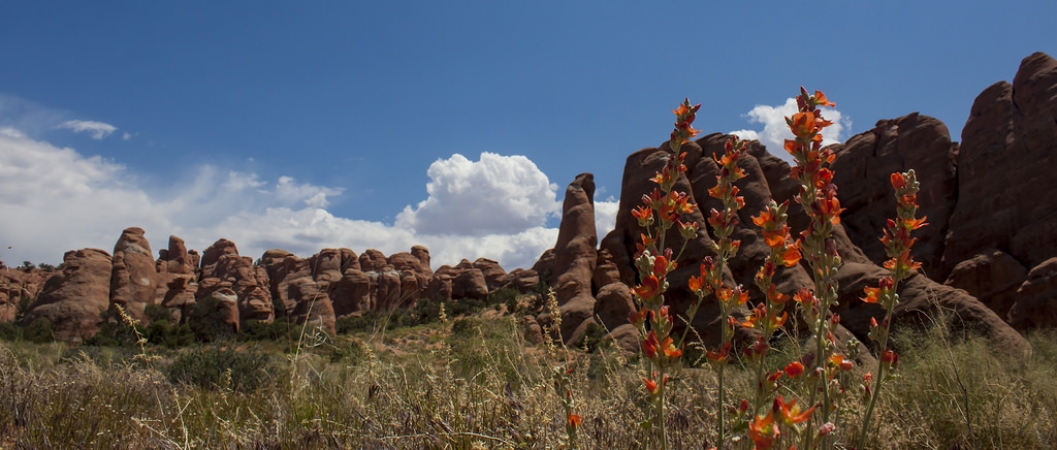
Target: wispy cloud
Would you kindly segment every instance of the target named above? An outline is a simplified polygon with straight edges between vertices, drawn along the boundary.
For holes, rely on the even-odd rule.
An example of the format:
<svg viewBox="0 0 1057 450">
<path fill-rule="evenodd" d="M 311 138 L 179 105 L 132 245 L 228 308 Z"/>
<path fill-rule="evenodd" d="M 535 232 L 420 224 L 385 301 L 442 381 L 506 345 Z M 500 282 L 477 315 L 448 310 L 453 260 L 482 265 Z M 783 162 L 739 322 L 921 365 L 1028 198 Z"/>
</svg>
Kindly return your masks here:
<svg viewBox="0 0 1057 450">
<path fill-rule="evenodd" d="M 794 137 L 787 127 L 784 117 L 790 117 L 798 111 L 795 98 L 788 98 L 784 104 L 775 106 L 763 105 L 757 105 L 750 111 L 746 115 L 750 124 L 763 124 L 763 130 L 754 130 L 746 129 L 729 132 L 743 139 L 751 139 L 758 140 L 767 147 L 770 152 L 788 162 L 792 162 L 791 155 L 784 151 L 784 141 Z M 832 108 L 822 108 L 823 116 L 828 120 L 832 121 L 833 125 L 823 130 L 823 144 L 827 145 L 841 142 L 846 137 L 845 132 L 851 129 L 851 119 L 843 116 L 840 111 Z"/>
<path fill-rule="evenodd" d="M 89 133 L 92 139 L 100 140 L 111 134 L 119 128 L 106 123 L 94 121 L 70 120 L 59 125 L 58 128 L 68 129 L 76 133 L 80 133 L 84 132 Z"/>
</svg>

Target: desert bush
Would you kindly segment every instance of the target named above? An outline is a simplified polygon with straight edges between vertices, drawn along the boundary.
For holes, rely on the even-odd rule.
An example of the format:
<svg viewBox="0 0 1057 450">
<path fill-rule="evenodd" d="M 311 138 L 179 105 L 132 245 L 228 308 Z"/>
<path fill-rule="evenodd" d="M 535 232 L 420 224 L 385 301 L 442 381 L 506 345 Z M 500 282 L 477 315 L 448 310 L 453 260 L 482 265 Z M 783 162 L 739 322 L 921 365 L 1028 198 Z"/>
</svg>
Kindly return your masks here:
<svg viewBox="0 0 1057 450">
<path fill-rule="evenodd" d="M 206 343 L 231 340 L 235 338 L 236 334 L 230 325 L 225 323 L 224 319 L 217 314 L 219 304 L 219 300 L 211 296 L 207 297 L 197 302 L 187 322 L 190 326 L 196 341 Z"/>
<path fill-rule="evenodd" d="M 256 320 L 247 320 L 240 329 L 238 336 L 238 341 L 296 341 L 302 332 L 302 326 L 294 323 L 291 323 L 287 317 L 280 317 L 270 322 L 264 322 Z"/>
<path fill-rule="evenodd" d="M 21 331 L 22 339 L 35 343 L 44 343 L 51 342 L 55 339 L 54 330 L 54 325 L 49 319 L 42 317 L 38 317 L 24 327 Z"/>
<path fill-rule="evenodd" d="M 12 341 L 21 340 L 22 336 L 21 328 L 17 326 L 15 322 L 0 322 L 0 340 L 8 341 Z"/>
<path fill-rule="evenodd" d="M 254 351 L 237 351 L 231 348 L 214 347 L 210 349 L 196 349 L 178 356 L 166 370 L 166 375 L 172 382 L 211 389 L 216 388 L 230 389 L 241 392 L 250 392 L 275 379 L 280 368 L 270 355 Z"/>
</svg>

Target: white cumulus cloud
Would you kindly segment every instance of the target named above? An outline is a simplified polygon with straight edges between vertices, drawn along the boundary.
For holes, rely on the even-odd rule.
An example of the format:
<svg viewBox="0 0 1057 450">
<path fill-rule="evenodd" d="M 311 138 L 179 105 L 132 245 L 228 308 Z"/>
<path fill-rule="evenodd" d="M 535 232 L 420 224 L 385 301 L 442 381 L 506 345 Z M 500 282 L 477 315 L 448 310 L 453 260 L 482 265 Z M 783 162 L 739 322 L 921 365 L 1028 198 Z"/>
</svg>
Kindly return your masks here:
<svg viewBox="0 0 1057 450">
<path fill-rule="evenodd" d="M 448 235 L 479 235 L 485 233 L 516 233 L 545 223 L 547 217 L 560 209 L 555 193 L 557 189 L 530 159 L 523 156 L 503 156 L 485 151 L 475 163 L 459 154 L 434 162 L 427 171 L 430 180 L 427 184 L 428 198 L 413 208 L 409 205 L 397 217 L 396 226 L 412 229 L 421 234 Z"/>
<path fill-rule="evenodd" d="M 70 120 L 59 125 L 59 128 L 68 129 L 76 133 L 89 133 L 92 139 L 99 140 L 103 139 L 118 129 L 117 127 L 106 123 L 94 121 Z"/>
<path fill-rule="evenodd" d="M 597 235 L 600 242 L 607 233 L 615 228 L 615 223 L 619 205 L 619 201 L 610 196 L 606 201 L 595 201 L 595 218 Z"/>
<path fill-rule="evenodd" d="M 776 106 L 758 105 L 746 114 L 750 124 L 763 124 L 763 130 L 756 130 L 746 129 L 729 132 L 743 139 L 759 140 L 773 154 L 788 162 L 792 163 L 792 157 L 784 149 L 784 141 L 794 137 L 788 128 L 785 119 L 797 113 L 798 109 L 795 98 L 788 98 L 784 104 Z M 845 131 L 850 131 L 851 125 L 851 119 L 842 116 L 841 111 L 831 108 L 821 108 L 823 117 L 834 123 L 822 131 L 823 139 L 823 145 L 827 145 L 841 142 L 845 135 Z"/>
<path fill-rule="evenodd" d="M 458 155 L 436 162 L 430 169 L 429 197 L 415 208 L 407 207 L 394 224 L 336 216 L 326 209 L 330 198 L 342 194 L 341 189 L 301 183 L 288 176 L 264 181 L 257 174 L 225 170 L 205 164 L 165 185 L 138 176 L 117 162 L 29 138 L 14 128 L 0 130 L 0 246 L 0 258 L 11 265 L 23 261 L 58 263 L 65 251 L 89 247 L 110 251 L 124 227 L 144 227 L 155 252 L 165 246 L 170 233 L 184 238 L 190 248 L 203 250 L 221 237 L 236 242 L 241 254 L 257 258 L 267 249 L 280 248 L 305 257 L 329 247 L 348 247 L 359 253 L 372 247 L 390 255 L 420 243 L 430 249 L 434 266 L 483 257 L 499 261 L 507 270 L 531 266 L 544 250 L 554 245 L 559 230 L 546 227 L 546 216 L 556 211 L 555 188 L 528 158 L 485 153 L 477 163 Z M 599 226 L 612 227 L 609 203 L 600 201 Z"/>
</svg>

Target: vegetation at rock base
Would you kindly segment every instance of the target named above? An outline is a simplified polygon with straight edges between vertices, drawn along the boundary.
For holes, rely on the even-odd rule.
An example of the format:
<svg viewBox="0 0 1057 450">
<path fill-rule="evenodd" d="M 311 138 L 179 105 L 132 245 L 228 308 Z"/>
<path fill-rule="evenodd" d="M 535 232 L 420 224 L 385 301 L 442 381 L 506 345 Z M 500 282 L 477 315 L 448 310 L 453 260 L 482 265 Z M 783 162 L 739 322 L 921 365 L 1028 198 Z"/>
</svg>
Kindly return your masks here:
<svg viewBox="0 0 1057 450">
<path fill-rule="evenodd" d="M 174 350 L 155 344 L 146 347 L 158 360 L 144 365 L 135 348 L 100 346 L 67 347 L 60 343 L 0 342 L 0 447 L 8 448 L 562 448 L 566 440 L 563 406 L 550 392 L 550 359 L 543 350 L 525 343 L 513 318 L 477 316 L 373 333 L 341 335 L 328 342 L 302 341 L 301 347 L 268 341 L 202 345 Z M 1047 331 L 1029 336 L 1035 353 L 1019 360 L 995 352 L 981 337 L 948 335 L 945 328 L 892 336 L 902 355 L 899 377 L 889 381 L 873 415 L 881 426 L 870 448 L 1046 448 L 1057 439 L 1057 385 L 1051 381 L 1057 370 L 1057 335 Z M 646 392 L 640 387 L 645 360 L 604 347 L 593 353 L 574 352 L 572 380 L 579 392 L 578 413 L 583 416 L 578 435 L 581 448 L 636 448 L 642 443 L 641 420 Z M 698 448 L 715 442 L 717 394 L 713 369 L 706 365 L 685 370 L 671 382 L 680 395 L 669 398 L 667 424 L 671 448 Z M 735 359 L 727 369 L 730 397 L 747 397 L 755 391 L 754 367 Z M 773 370 L 798 349 L 788 345 L 774 349 L 766 364 Z M 804 393 L 805 386 L 792 383 L 781 388 L 790 395 Z"/>
</svg>

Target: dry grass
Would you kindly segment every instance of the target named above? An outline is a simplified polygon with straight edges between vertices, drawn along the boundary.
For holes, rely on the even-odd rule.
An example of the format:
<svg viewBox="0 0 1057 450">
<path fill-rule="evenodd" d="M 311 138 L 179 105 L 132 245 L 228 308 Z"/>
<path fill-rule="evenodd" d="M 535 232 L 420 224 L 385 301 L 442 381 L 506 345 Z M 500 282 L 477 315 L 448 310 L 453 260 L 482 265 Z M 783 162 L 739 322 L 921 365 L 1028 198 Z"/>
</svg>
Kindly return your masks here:
<svg viewBox="0 0 1057 450">
<path fill-rule="evenodd" d="M 177 359 L 191 351 L 167 352 L 147 347 L 161 358 L 148 364 L 136 359 L 136 350 L 85 347 L 69 349 L 59 344 L 0 343 L 0 448 L 299 448 L 412 449 L 562 448 L 566 437 L 563 407 L 552 391 L 550 369 L 556 364 L 542 351 L 524 344 L 512 319 L 473 319 L 391 331 L 385 335 L 340 336 L 334 343 L 307 345 L 290 354 L 280 354 L 275 347 L 242 344 L 234 354 L 271 354 L 270 360 L 223 373 L 217 382 L 204 385 L 173 383 L 166 374 Z M 1057 335 L 1045 333 L 1032 336 L 1034 356 L 1014 362 L 994 353 L 982 340 L 970 339 L 952 345 L 938 332 L 925 336 L 905 337 L 900 378 L 887 385 L 876 418 L 881 425 L 876 448 L 1046 448 L 1057 440 L 1057 384 L 1051 380 L 1057 369 Z M 578 433 L 582 448 L 638 448 L 643 437 L 638 423 L 646 417 L 638 360 L 604 349 L 594 354 L 575 354 L 573 381 L 576 412 L 586 417 Z M 704 368 L 683 370 L 666 419 L 671 447 L 700 449 L 715 440 L 716 391 L 713 372 Z M 730 398 L 745 398 L 751 390 L 753 373 L 734 365 Z M 836 442 L 847 442 L 859 424 L 857 401 L 849 401 L 847 429 Z M 260 383 L 249 390 L 234 382 L 251 375 Z M 797 395 L 798 386 L 785 386 L 786 395 Z"/>
</svg>

